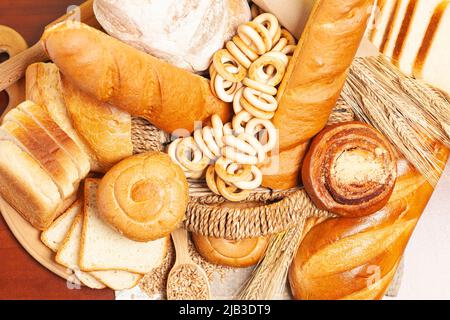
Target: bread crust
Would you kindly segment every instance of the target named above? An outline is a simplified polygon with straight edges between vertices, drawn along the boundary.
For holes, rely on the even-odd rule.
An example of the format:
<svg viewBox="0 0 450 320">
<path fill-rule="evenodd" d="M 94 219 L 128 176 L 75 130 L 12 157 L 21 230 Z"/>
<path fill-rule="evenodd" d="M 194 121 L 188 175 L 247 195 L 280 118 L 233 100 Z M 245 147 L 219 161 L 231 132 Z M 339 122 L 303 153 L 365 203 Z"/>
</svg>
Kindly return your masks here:
<svg viewBox="0 0 450 320">
<path fill-rule="evenodd" d="M 221 265 L 237 268 L 243 268 L 252 266 L 258 263 L 264 254 L 267 248 L 269 242 L 267 237 L 263 237 L 234 241 L 203 236 L 198 234 L 192 233 L 192 240 L 200 255 L 205 259 L 211 263 Z"/>
<path fill-rule="evenodd" d="M 230 105 L 221 101 L 212 95 L 207 79 L 177 68 L 169 64 L 135 49 L 99 31 L 80 23 L 64 22 L 47 29 L 42 38 L 42 43 L 48 54 L 68 80 L 87 93 L 101 101 L 109 103 L 135 116 L 143 117 L 159 128 L 169 133 L 182 129 L 192 132 L 196 121 L 207 121 L 214 114 L 218 114 L 224 122 L 228 121 L 231 115 Z"/>
</svg>

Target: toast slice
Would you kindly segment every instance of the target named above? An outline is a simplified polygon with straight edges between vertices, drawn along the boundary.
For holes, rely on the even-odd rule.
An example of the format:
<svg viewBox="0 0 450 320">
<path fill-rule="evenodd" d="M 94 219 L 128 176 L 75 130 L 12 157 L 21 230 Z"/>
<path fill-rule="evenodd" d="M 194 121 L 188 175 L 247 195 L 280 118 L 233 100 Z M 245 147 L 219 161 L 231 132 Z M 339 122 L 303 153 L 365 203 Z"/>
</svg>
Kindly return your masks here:
<svg viewBox="0 0 450 320">
<path fill-rule="evenodd" d="M 76 277 L 85 285 L 91 288 L 96 289 L 102 289 L 106 286 L 94 277 L 88 273 L 81 271 L 78 265 L 80 238 L 82 223 L 83 215 L 79 212 L 78 212 L 66 236 L 57 252 L 55 259 L 58 263 L 73 271 Z"/>
<path fill-rule="evenodd" d="M 430 23 L 431 18 L 439 4 L 442 3 L 442 0 L 416 0 L 408 9 L 405 16 L 404 22 L 397 39 L 392 58 L 395 64 L 407 75 L 412 75 L 414 63 L 422 43 L 423 43 L 425 34 Z"/>
<path fill-rule="evenodd" d="M 391 58 L 393 54 L 399 33 L 404 22 L 406 11 L 407 13 L 410 3 L 414 0 L 397 0 L 393 14 L 386 28 L 389 31 L 385 33 L 381 44 L 380 51 L 387 56 Z"/>
<path fill-rule="evenodd" d="M 62 91 L 62 87 L 60 73 L 58 67 L 52 63 L 36 63 L 29 66 L 26 71 L 26 99 L 32 101 L 37 104 L 44 107 L 52 119 L 76 144 L 88 158 L 92 171 L 98 171 L 97 164 L 92 156 L 92 152 L 82 139 L 74 128 L 66 108 Z M 87 170 L 84 166 L 82 170 Z M 86 165 L 83 160 L 83 165 Z"/>
<path fill-rule="evenodd" d="M 41 233 L 41 241 L 49 248 L 53 251 L 57 252 L 69 231 L 74 221 L 75 217 L 81 213 L 82 205 L 81 201 L 77 201 L 69 208 L 59 217 L 55 220 L 49 228 Z"/>
<path fill-rule="evenodd" d="M 30 155 L 25 152 L 18 146 L 14 142 L 0 139 L 0 195 L 28 221 L 36 228 L 40 230 L 44 230 L 49 227 L 56 216 L 58 208 L 61 203 L 61 198 L 58 189 L 56 185 L 47 173 Z"/>
<path fill-rule="evenodd" d="M 135 287 L 142 277 L 141 275 L 118 270 L 89 272 L 84 272 L 80 270 L 78 265 L 82 226 L 83 225 L 82 204 L 79 202 L 63 215 L 62 219 L 58 219 L 52 226 L 50 234 L 47 231 L 47 236 L 51 239 L 51 243 L 59 242 L 56 258 L 57 262 L 73 270 L 78 279 L 87 286 L 93 288 L 103 288 L 105 285 L 114 290 L 123 290 Z M 68 224 L 72 216 L 73 218 L 72 223 Z M 65 229 L 67 230 L 66 234 L 62 235 Z"/>
<path fill-rule="evenodd" d="M 136 242 L 129 239 L 119 233 L 102 220 L 98 214 L 96 202 L 98 183 L 99 181 L 95 179 L 86 179 L 85 184 L 84 217 L 80 256 L 80 265 L 82 270 L 87 271 L 120 270 L 136 273 L 143 274 L 147 273 L 161 264 L 167 252 L 169 241 L 168 237 L 149 242 Z"/>
<path fill-rule="evenodd" d="M 381 46 L 384 38 L 387 31 L 387 27 L 393 15 L 395 7 L 397 0 L 379 0 L 377 6 L 375 14 L 375 25 L 373 30 L 370 36 L 370 40 L 379 50 Z"/>
<path fill-rule="evenodd" d="M 450 60 L 448 57 L 450 45 L 450 1 L 443 1 L 436 9 L 431 19 L 421 47 L 414 65 L 414 76 L 423 79 L 432 85 L 444 91 L 450 96 Z"/>
</svg>

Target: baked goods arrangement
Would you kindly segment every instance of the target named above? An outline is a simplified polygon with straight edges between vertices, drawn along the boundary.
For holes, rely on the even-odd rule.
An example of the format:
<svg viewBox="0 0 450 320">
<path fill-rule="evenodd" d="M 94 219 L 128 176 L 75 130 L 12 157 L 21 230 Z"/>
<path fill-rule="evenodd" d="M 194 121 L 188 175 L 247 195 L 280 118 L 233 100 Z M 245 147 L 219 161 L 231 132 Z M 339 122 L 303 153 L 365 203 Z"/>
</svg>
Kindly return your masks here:
<svg viewBox="0 0 450 320">
<path fill-rule="evenodd" d="M 212 298 L 205 274 L 189 257 L 187 242 L 189 233 L 196 250 L 208 263 L 234 268 L 255 268 L 238 298 L 271 298 L 288 281 L 294 299 L 381 299 L 389 288 L 409 239 L 437 183 L 428 177 L 441 175 L 448 158 L 450 98 L 438 90 L 444 88 L 436 81 L 437 89 L 408 78 L 384 60 L 354 60 L 372 12 L 373 0 L 332 0 L 302 1 L 301 16 L 280 17 L 244 0 L 134 2 L 120 3 L 114 0 L 96 0 L 85 3 L 93 11 L 104 30 L 71 19 L 48 26 L 39 42 L 50 61 L 30 64 L 26 71 L 26 98 L 4 115 L 0 128 L 0 197 L 41 233 L 40 239 L 54 254 L 54 262 L 70 270 L 71 281 L 78 281 L 91 288 L 121 290 L 135 287 L 170 258 L 171 236 L 175 245 L 176 261 L 167 281 L 168 299 Z M 384 11 L 395 8 L 391 1 L 377 1 L 382 14 L 370 36 L 373 42 L 382 41 L 378 30 L 391 22 L 401 30 L 403 50 L 393 49 L 404 64 L 411 60 L 410 33 L 426 27 L 409 22 L 410 32 Z M 379 64 L 395 87 L 382 98 L 363 86 L 385 87 L 376 68 Z M 442 48 L 431 39 L 422 71 L 433 67 L 430 57 Z M 419 141 L 408 154 L 397 139 Z M 425 172 L 423 164 L 429 158 L 435 164 L 432 174 Z M 399 110 L 402 103 L 411 105 L 411 115 Z M 446 18 L 442 12 L 442 22 L 435 24 L 437 38 Z M 397 10 L 415 10 L 400 0 Z M 432 2 L 416 2 L 420 12 Z M 409 135 L 393 134 L 401 125 Z"/>
</svg>

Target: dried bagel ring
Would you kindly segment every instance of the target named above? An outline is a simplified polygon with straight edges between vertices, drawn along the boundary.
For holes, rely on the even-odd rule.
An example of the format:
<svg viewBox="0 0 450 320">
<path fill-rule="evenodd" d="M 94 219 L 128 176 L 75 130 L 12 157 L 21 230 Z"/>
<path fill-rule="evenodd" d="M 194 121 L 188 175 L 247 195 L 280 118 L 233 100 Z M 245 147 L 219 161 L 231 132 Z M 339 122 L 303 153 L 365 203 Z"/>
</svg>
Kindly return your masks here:
<svg viewBox="0 0 450 320">
<path fill-rule="evenodd" d="M 257 52 L 256 52 L 248 45 L 237 35 L 232 38 L 232 42 L 252 61 L 255 61 L 259 56 Z"/>
<path fill-rule="evenodd" d="M 234 185 L 238 188 L 242 190 L 252 190 L 256 189 L 260 186 L 261 186 L 263 176 L 259 168 L 255 166 L 252 166 L 251 171 L 253 175 L 252 179 L 249 181 L 242 181 L 234 183 Z"/>
<path fill-rule="evenodd" d="M 238 138 L 246 142 L 252 146 L 256 152 L 258 159 L 258 163 L 263 163 L 266 157 L 266 152 L 263 147 L 263 146 L 258 139 L 256 139 L 254 135 L 252 135 L 245 133 L 243 133 L 238 136 Z"/>
<path fill-rule="evenodd" d="M 252 174 L 251 173 L 251 166 L 249 165 L 242 165 L 240 169 L 234 174 L 232 174 L 228 173 L 227 169 L 230 164 L 233 162 L 223 157 L 221 157 L 216 161 L 215 166 L 215 170 L 218 176 L 225 181 L 229 183 L 233 183 L 237 181 L 241 181 L 250 179 Z"/>
<path fill-rule="evenodd" d="M 282 28 L 281 33 L 281 38 L 285 38 L 288 42 L 288 45 L 296 45 L 296 40 L 292 34 L 286 29 Z"/>
<path fill-rule="evenodd" d="M 281 30 L 279 30 L 279 23 L 277 18 L 272 14 L 268 13 L 264 13 L 256 17 L 253 21 L 254 22 L 260 24 L 267 29 L 272 40 L 272 43 L 276 43 L 273 41 L 276 40 L 278 32 L 281 36 Z"/>
<path fill-rule="evenodd" d="M 215 114 L 211 117 L 212 129 L 214 138 L 216 143 L 219 148 L 221 148 L 225 145 L 223 143 L 224 129 L 224 125 L 220 117 L 216 114 Z"/>
<path fill-rule="evenodd" d="M 255 107 L 261 110 L 268 112 L 275 112 L 278 107 L 278 103 L 276 99 L 272 96 L 253 89 L 251 88 L 245 88 L 243 92 L 243 95 L 246 100 Z"/>
<path fill-rule="evenodd" d="M 191 157 L 191 154 L 195 154 L 196 152 L 200 150 L 195 141 L 193 137 L 188 137 L 183 139 L 179 143 L 176 151 L 176 155 L 177 159 L 182 165 L 184 167 L 192 171 L 196 171 L 196 172 L 205 170 L 209 164 L 210 159 L 203 154 L 202 157 L 199 161 L 195 161 L 196 159 Z"/>
<path fill-rule="evenodd" d="M 226 146 L 236 149 L 236 150 L 252 156 L 256 156 L 257 152 L 255 148 L 247 142 L 241 137 L 236 137 L 232 135 L 226 135 L 228 136 L 224 136 L 224 142 Z"/>
<path fill-rule="evenodd" d="M 222 149 L 223 156 L 227 159 L 240 164 L 245 165 L 257 165 L 258 163 L 258 158 L 255 156 L 250 155 L 240 152 L 239 152 L 234 148 L 230 146 L 227 146 Z"/>
<path fill-rule="evenodd" d="M 271 55 L 263 55 L 252 64 L 248 72 L 248 77 L 253 80 L 262 83 L 272 86 L 276 86 L 282 81 L 285 74 L 286 68 L 286 64 L 280 59 Z M 262 77 L 260 73 L 264 68 L 272 65 L 275 69 L 275 73 L 266 79 Z"/>
<path fill-rule="evenodd" d="M 226 182 L 219 177 L 217 177 L 216 181 L 218 190 L 223 197 L 232 202 L 238 202 L 246 200 L 249 196 L 250 194 L 250 190 L 242 190 L 238 192 L 237 193 L 238 188 L 231 184 L 226 183 Z"/>
<path fill-rule="evenodd" d="M 253 22 L 248 22 L 243 24 L 238 27 L 238 34 L 243 41 L 253 49 L 254 48 L 259 55 L 262 55 L 268 51 L 272 48 L 272 38 L 269 32 L 263 25 Z"/>
<path fill-rule="evenodd" d="M 206 128 L 200 129 L 202 128 L 195 130 L 193 136 L 198 148 L 200 149 L 204 156 L 208 157 L 210 160 L 214 160 L 217 158 L 216 157 L 207 145 L 205 139 L 204 140 L 203 130 Z"/>
<path fill-rule="evenodd" d="M 246 97 L 242 97 L 240 102 L 241 102 L 242 107 L 250 114 L 254 117 L 257 118 L 262 119 L 269 120 L 273 118 L 275 113 L 273 112 L 268 112 L 259 109 L 250 103 L 244 98 Z"/>
<path fill-rule="evenodd" d="M 296 45 L 288 45 L 284 47 L 281 51 L 281 52 L 289 57 L 290 56 L 294 53 L 296 49 Z"/>
<path fill-rule="evenodd" d="M 227 49 L 221 49 L 214 54 L 213 61 L 214 67 L 218 74 L 226 80 L 233 82 L 241 82 L 245 77 L 247 72 L 245 68 L 240 64 L 236 60 L 228 51 Z M 230 61 L 237 68 L 235 73 L 230 72 L 229 69 Z"/>
<path fill-rule="evenodd" d="M 258 82 L 254 80 L 247 77 L 242 81 L 243 85 L 256 90 L 273 96 L 277 95 L 278 90 L 274 86 Z"/>
<path fill-rule="evenodd" d="M 234 117 L 232 121 L 233 132 L 237 134 L 239 134 L 245 132 L 245 126 L 242 124 L 246 124 L 245 125 L 252 119 L 252 115 L 246 111 L 244 110 L 243 110 Z"/>
<path fill-rule="evenodd" d="M 207 170 L 205 176 L 205 178 L 207 185 L 212 192 L 218 195 L 220 195 L 220 193 L 217 187 L 216 179 L 216 175 L 215 170 L 213 165 L 210 165 Z"/>
<path fill-rule="evenodd" d="M 224 78 L 220 75 L 216 75 L 214 78 L 213 82 L 214 84 L 214 88 L 213 93 L 221 100 L 228 103 L 232 102 L 236 93 L 241 87 L 241 83 L 231 82 L 228 84 L 226 83 Z"/>
<path fill-rule="evenodd" d="M 276 146 L 277 142 L 277 130 L 271 121 L 262 119 L 254 119 L 250 120 L 247 124 L 246 129 L 246 133 L 253 136 L 263 129 L 267 131 L 268 141 L 264 144 L 262 144 L 264 151 L 267 152 L 271 151 Z"/>
<path fill-rule="evenodd" d="M 226 135 L 232 135 L 233 133 L 233 131 L 232 124 L 230 122 L 226 123 L 223 127 L 223 134 Z"/>
<path fill-rule="evenodd" d="M 226 48 L 235 59 L 243 66 L 247 69 L 249 68 L 252 62 L 238 46 L 232 41 L 228 41 L 226 44 Z"/>
<path fill-rule="evenodd" d="M 243 92 L 243 91 L 245 88 L 246 87 L 241 87 L 236 93 L 234 98 L 233 101 L 233 110 L 236 115 L 240 113 L 243 109 L 242 105 L 240 104 L 240 100 L 242 96 Z"/>
<path fill-rule="evenodd" d="M 285 38 L 281 38 L 272 49 L 271 51 L 276 52 L 281 52 L 287 45 L 288 47 L 288 40 Z"/>
</svg>

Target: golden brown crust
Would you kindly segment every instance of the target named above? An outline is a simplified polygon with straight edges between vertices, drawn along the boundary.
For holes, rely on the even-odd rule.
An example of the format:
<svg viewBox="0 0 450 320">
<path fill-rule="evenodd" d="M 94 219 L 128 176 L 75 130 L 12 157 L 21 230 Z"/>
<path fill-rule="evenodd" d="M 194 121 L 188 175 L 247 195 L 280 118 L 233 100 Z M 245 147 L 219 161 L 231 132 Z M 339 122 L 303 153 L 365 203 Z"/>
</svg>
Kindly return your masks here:
<svg viewBox="0 0 450 320">
<path fill-rule="evenodd" d="M 113 167 L 101 180 L 98 191 L 98 208 L 100 216 L 127 237 L 133 240 L 146 242 L 158 239 L 169 235 L 183 220 L 188 200 L 188 186 L 186 178 L 181 168 L 170 160 L 169 156 L 163 153 L 155 152 L 150 152 L 128 158 Z"/>
<path fill-rule="evenodd" d="M 373 128 L 366 124 L 359 122 L 347 122 L 329 126 L 313 139 L 311 146 L 304 160 L 304 164 L 302 168 L 302 180 L 305 188 L 314 203 L 318 208 L 348 217 L 362 216 L 371 214 L 383 208 L 392 194 L 397 176 L 396 156 L 388 140 Z"/>
<path fill-rule="evenodd" d="M 133 154 L 133 147 L 131 139 L 131 116 L 127 113 L 120 110 L 108 104 L 100 102 L 80 90 L 62 76 L 63 93 L 68 113 L 77 132 L 81 136 L 92 151 L 98 165 L 98 171 L 102 172 L 106 172 L 115 164 Z"/>
<path fill-rule="evenodd" d="M 432 186 L 405 160 L 398 160 L 399 176 L 393 193 L 387 205 L 379 211 L 369 216 L 353 218 L 337 218 L 328 220 L 314 227 L 306 236 L 300 246 L 290 269 L 289 278 L 293 295 L 297 299 L 381 299 L 386 291 L 394 274 L 409 239 L 433 191 Z M 448 157 L 449 150 L 436 143 L 436 154 L 445 164 Z"/>
<path fill-rule="evenodd" d="M 279 129 L 280 149 L 285 150 L 307 141 L 325 127 L 332 110 L 339 96 L 350 66 L 356 53 L 366 28 L 367 21 L 370 15 L 370 7 L 374 2 L 370 0 L 320 0 L 316 2 L 283 81 L 279 89 L 279 107 L 273 119 L 275 126 Z"/>
<path fill-rule="evenodd" d="M 198 251 L 202 257 L 211 263 L 221 265 L 238 268 L 243 268 L 252 266 L 258 263 L 264 254 L 268 245 L 268 237 L 262 237 L 249 239 L 245 239 L 237 241 L 207 237 L 192 233 L 192 239 Z"/>
<path fill-rule="evenodd" d="M 42 39 L 42 43 L 50 57 L 58 66 L 63 74 L 78 87 L 103 102 L 107 102 L 122 109 L 135 116 L 141 116 L 160 128 L 170 133 L 178 129 L 193 130 L 195 121 L 207 121 L 213 114 L 217 114 L 226 122 L 230 116 L 231 112 L 230 106 L 214 97 L 210 90 L 208 80 L 180 69 L 137 50 L 99 31 L 79 23 L 68 22 L 59 24 L 47 29 Z"/>
</svg>

